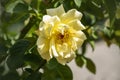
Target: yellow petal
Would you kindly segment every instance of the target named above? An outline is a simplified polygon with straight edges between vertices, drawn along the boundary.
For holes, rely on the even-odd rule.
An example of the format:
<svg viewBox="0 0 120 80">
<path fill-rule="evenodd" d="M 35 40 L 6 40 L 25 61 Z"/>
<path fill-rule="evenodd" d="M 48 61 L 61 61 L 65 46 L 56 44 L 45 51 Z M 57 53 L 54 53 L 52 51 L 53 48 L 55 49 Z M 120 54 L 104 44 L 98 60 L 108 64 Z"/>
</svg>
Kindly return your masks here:
<svg viewBox="0 0 120 80">
<path fill-rule="evenodd" d="M 47 14 L 51 16 L 60 16 L 64 13 L 65 13 L 63 6 L 64 5 L 60 5 L 59 7 L 51 9 L 47 9 Z"/>
<path fill-rule="evenodd" d="M 43 16 L 43 22 L 46 24 L 54 24 L 60 22 L 60 20 L 58 16 L 54 16 L 52 17 L 48 15 L 44 15 L 46 16 Z"/>
<path fill-rule="evenodd" d="M 61 17 L 61 19 L 63 23 L 67 23 L 72 20 L 79 19 L 77 20 L 81 20 L 82 16 L 82 13 L 81 13 L 75 9 L 73 9 L 69 10 L 66 14 L 65 12 Z"/>
<path fill-rule="evenodd" d="M 50 37 L 51 33 L 52 35 L 52 30 L 55 26 L 56 25 L 60 22 L 60 21 L 59 17 L 55 16 L 52 17 L 48 15 L 44 15 L 46 16 L 43 16 L 43 22 L 41 22 L 40 27 L 39 31 L 40 29 L 41 31 L 44 30 L 44 32 L 45 36 Z"/>
<path fill-rule="evenodd" d="M 76 42 L 77 46 L 77 48 L 81 47 L 83 43 L 86 38 L 85 34 L 81 31 L 76 31 L 75 35 L 74 33 L 73 42 L 75 42 Z M 75 47 L 74 45 L 73 47 Z M 76 43 L 74 43 L 74 44 L 75 44 Z"/>
<path fill-rule="evenodd" d="M 73 38 L 76 45 L 72 47 L 74 48 L 72 49 L 76 49 L 77 46 L 77 49 L 82 46 L 82 45 L 84 41 L 85 40 L 83 40 L 79 38 L 74 38 L 76 37 Z"/>
<path fill-rule="evenodd" d="M 76 31 L 75 35 L 73 36 L 76 37 L 77 37 L 83 40 L 87 39 L 86 38 L 86 35 L 81 31 Z"/>
<path fill-rule="evenodd" d="M 45 52 L 43 53 L 42 54 L 41 49 L 37 48 L 38 51 L 42 58 L 47 60 L 48 61 L 52 58 L 49 54 L 49 52 Z"/>
<path fill-rule="evenodd" d="M 56 58 L 58 62 L 64 65 L 68 62 L 70 62 L 74 57 L 75 59 L 75 55 L 74 51 L 69 52 L 71 53 L 63 53 L 67 55 L 63 57 L 60 56 Z"/>
<path fill-rule="evenodd" d="M 75 52 L 72 50 L 71 49 L 69 53 L 65 53 L 66 55 L 64 57 L 68 63 L 69 62 L 74 58 L 75 58 Z"/>
<path fill-rule="evenodd" d="M 68 45 L 65 43 L 61 44 L 59 44 L 55 47 L 57 47 L 57 51 L 60 52 L 66 52 L 68 49 Z"/>
<path fill-rule="evenodd" d="M 54 38 L 52 38 L 50 42 L 50 47 L 52 50 L 54 57 L 58 57 L 58 53 L 57 53 L 56 49 L 55 45 L 56 47 Z"/>
<path fill-rule="evenodd" d="M 78 49 L 77 45 L 78 45 L 76 41 L 74 40 L 75 39 L 71 40 L 72 45 L 71 46 L 72 50 L 75 51 Z"/>
<path fill-rule="evenodd" d="M 70 52 L 70 46 L 66 43 L 65 43 L 61 44 L 62 45 L 58 44 L 56 45 L 57 51 L 59 55 L 60 56 L 64 57 L 66 55 L 63 53 L 67 53 Z"/>
<path fill-rule="evenodd" d="M 52 21 L 51 20 L 52 17 L 48 15 L 44 15 L 43 17 L 43 21 L 44 23 L 48 23 Z"/>
<path fill-rule="evenodd" d="M 52 57 L 52 56 L 49 52 L 49 40 L 48 40 L 41 36 L 40 35 L 37 41 L 37 44 L 38 48 L 37 48 L 39 53 L 41 56 L 43 58 L 47 60 L 51 59 Z"/>
<path fill-rule="evenodd" d="M 78 20 L 76 19 L 77 20 L 73 20 L 68 23 L 68 25 L 74 29 L 79 30 L 84 30 L 85 28 L 83 24 Z"/>
<path fill-rule="evenodd" d="M 60 64 L 65 65 L 66 63 L 66 59 L 62 58 L 64 57 L 58 56 L 60 57 L 56 57 L 57 60 Z"/>
</svg>

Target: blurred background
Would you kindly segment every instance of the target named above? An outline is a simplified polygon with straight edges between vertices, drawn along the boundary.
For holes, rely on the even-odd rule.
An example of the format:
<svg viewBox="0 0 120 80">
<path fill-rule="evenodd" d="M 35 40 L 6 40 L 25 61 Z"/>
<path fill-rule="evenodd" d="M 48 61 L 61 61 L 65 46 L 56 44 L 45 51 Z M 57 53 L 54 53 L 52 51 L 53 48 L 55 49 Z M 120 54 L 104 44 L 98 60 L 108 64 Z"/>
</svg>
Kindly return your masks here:
<svg viewBox="0 0 120 80">
<path fill-rule="evenodd" d="M 10 71 L 9 75 L 6 76 L 9 77 L 5 79 L 6 75 L 4 76 L 4 80 L 9 80 L 12 74 L 14 80 L 20 80 L 16 78 L 24 77 L 29 79 L 24 79 L 26 80 L 30 80 L 29 78 L 31 75 L 27 73 L 26 75 L 27 70 L 25 70 L 25 77 L 23 73 L 23 75 L 19 76 L 16 70 L 16 69 L 21 68 L 21 63 L 28 62 L 26 61 L 22 61 L 22 59 L 18 60 L 19 56 L 24 58 L 24 53 L 22 56 L 20 55 L 16 55 L 15 60 L 11 57 L 11 53 L 7 51 L 12 47 L 15 52 L 22 51 L 19 49 L 17 51 L 16 47 L 20 46 L 21 49 L 21 46 L 22 45 L 17 45 L 14 49 L 13 43 L 14 44 L 17 40 L 30 37 L 35 38 L 34 42 L 36 41 L 36 37 L 34 33 L 35 30 L 38 29 L 39 22 L 41 21 L 43 15 L 47 14 L 45 13 L 46 9 L 56 7 L 60 5 L 61 4 L 63 4 L 66 10 L 73 9 L 71 8 L 76 8 L 77 10 L 82 12 L 83 14 L 82 22 L 86 27 L 87 28 L 85 32 L 87 36 L 87 39 L 85 43 L 82 47 L 83 50 L 79 53 L 83 53 L 82 57 L 88 58 L 92 60 L 94 63 L 96 67 L 96 74 L 94 74 L 95 72 L 94 65 L 92 65 L 93 69 L 88 68 L 88 69 L 85 67 L 86 63 L 80 64 L 84 66 L 82 67 L 77 65 L 74 60 L 68 64 L 73 72 L 73 76 L 73 80 L 120 80 L 120 29 L 120 1 L 118 0 L 66 0 L 0 0 L 0 80 L 1 80 L 1 74 L 4 70 L 2 66 L 1 68 L 1 64 L 3 65 L 4 61 L 6 63 L 5 66 L 8 62 L 8 67 L 10 67 Z M 30 65 L 34 67 L 37 63 L 37 67 L 39 66 L 36 60 L 36 64 L 33 60 L 32 62 L 33 57 L 31 58 L 29 61 L 30 64 L 24 65 L 26 66 Z M 35 54 L 32 55 L 36 56 L 33 58 L 37 58 L 39 56 Z M 13 71 L 15 71 L 14 73 L 10 73 L 12 72 L 11 67 L 13 68 L 14 67 Z M 28 71 L 33 69 L 34 71 L 34 68 L 30 68 Z M 40 76 L 40 78 L 35 79 L 37 80 L 38 80 L 42 77 Z M 22 32 L 20 31 L 25 31 L 26 33 Z M 41 60 L 38 59 L 38 63 Z M 26 32 L 26 28 L 27 26 L 27 30 Z M 22 47 L 24 47 L 23 43 Z M 72 76 L 71 74 L 70 72 L 70 76 Z M 56 74 L 55 72 L 53 75 Z M 72 78 L 70 79 L 67 80 L 71 80 Z M 11 61 L 8 60 L 10 59 Z"/>
<path fill-rule="evenodd" d="M 113 44 L 109 47 L 107 47 L 105 42 L 104 41 L 100 41 L 96 43 L 95 46 L 95 51 L 92 51 L 91 47 L 88 44 L 87 48 L 87 52 L 85 56 L 90 57 L 88 58 L 92 59 L 96 66 L 96 74 L 93 74 L 86 69 L 84 65 L 83 68 L 77 67 L 74 61 L 74 59 L 70 64 L 69 62 L 70 67 L 72 70 L 74 75 L 73 76 L 74 79 L 72 80 L 120 80 L 120 48 L 114 44 Z"/>
</svg>

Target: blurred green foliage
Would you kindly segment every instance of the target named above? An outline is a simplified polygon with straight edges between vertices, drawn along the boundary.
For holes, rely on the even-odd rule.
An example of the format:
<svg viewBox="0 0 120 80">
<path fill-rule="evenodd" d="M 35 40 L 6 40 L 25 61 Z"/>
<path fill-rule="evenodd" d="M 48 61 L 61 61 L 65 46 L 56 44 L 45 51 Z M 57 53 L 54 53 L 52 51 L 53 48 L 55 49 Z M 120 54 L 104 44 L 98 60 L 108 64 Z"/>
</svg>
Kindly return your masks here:
<svg viewBox="0 0 120 80">
<path fill-rule="evenodd" d="M 96 41 L 102 39 L 106 42 L 109 47 L 111 44 L 115 44 L 119 46 L 120 46 L 120 1 L 118 0 L 0 0 L 0 80 L 49 80 L 47 79 L 54 80 L 73 80 L 73 75 L 71 69 L 66 65 L 64 66 L 56 62 L 56 59 L 52 59 L 48 64 L 45 60 L 44 61 L 38 53 L 36 47 L 36 41 L 37 37 L 35 33 L 35 30 L 37 30 L 39 26 L 39 24 L 42 18 L 42 16 L 46 14 L 46 9 L 51 8 L 57 7 L 61 4 L 63 4 L 65 8 L 66 11 L 70 9 L 74 8 L 83 13 L 82 23 L 85 25 L 86 29 L 84 31 L 85 35 L 86 33 L 87 39 L 84 43 L 81 49 L 81 53 L 80 54 L 77 50 L 76 52 L 76 56 L 77 55 L 75 59 L 76 64 L 80 67 L 82 67 L 85 65 L 87 69 L 91 72 L 95 74 L 96 72 L 96 68 L 94 62 L 90 59 L 86 57 L 85 56 L 86 51 L 87 47 L 86 48 L 87 44 L 90 44 L 92 49 L 95 50 L 94 46 Z"/>
</svg>

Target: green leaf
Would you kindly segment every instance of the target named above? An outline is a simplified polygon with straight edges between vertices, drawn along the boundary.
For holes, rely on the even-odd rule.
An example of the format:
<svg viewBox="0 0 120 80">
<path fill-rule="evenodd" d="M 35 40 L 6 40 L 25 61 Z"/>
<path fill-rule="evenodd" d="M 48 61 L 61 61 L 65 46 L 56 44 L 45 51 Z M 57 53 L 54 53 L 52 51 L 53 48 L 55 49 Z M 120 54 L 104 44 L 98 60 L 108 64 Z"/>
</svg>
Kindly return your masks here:
<svg viewBox="0 0 120 80">
<path fill-rule="evenodd" d="M 109 14 L 110 22 L 110 26 L 112 26 L 114 22 L 115 18 L 116 10 L 116 1 L 114 0 L 104 0 L 105 5 L 107 10 Z"/>
<path fill-rule="evenodd" d="M 30 68 L 25 68 L 25 72 L 26 71 L 29 73 L 33 73 L 34 71 Z"/>
<path fill-rule="evenodd" d="M 92 0 L 91 2 L 98 7 L 102 4 L 102 0 Z"/>
<path fill-rule="evenodd" d="M 16 71 L 11 71 L 6 74 L 7 75 L 2 76 L 2 79 L 0 80 L 20 80 L 20 77 Z"/>
<path fill-rule="evenodd" d="M 0 75 L 0 80 L 2 80 L 2 75 Z"/>
<path fill-rule="evenodd" d="M 7 12 L 12 13 L 13 13 L 13 10 L 17 4 L 22 2 L 22 0 L 9 0 L 9 1 L 6 5 L 5 7 Z"/>
<path fill-rule="evenodd" d="M 85 41 L 82 46 L 82 54 L 83 56 L 86 52 L 86 48 L 87 44 L 86 41 Z"/>
<path fill-rule="evenodd" d="M 7 52 L 8 48 L 4 45 L 0 43 L 0 63 L 4 60 L 5 60 L 7 56 Z"/>
<path fill-rule="evenodd" d="M 59 65 L 55 58 L 54 58 L 52 59 L 51 59 L 47 65 L 46 65 L 48 69 L 53 69 L 57 67 Z"/>
<path fill-rule="evenodd" d="M 2 75 L 4 71 L 4 67 L 2 66 L 0 66 L 0 75 Z M 1 79 L 0 78 L 0 80 L 1 80 Z"/>
<path fill-rule="evenodd" d="M 36 64 L 40 63 L 40 59 L 41 60 L 39 56 L 32 53 L 30 54 L 26 54 L 25 56 L 25 60 L 29 62 L 31 62 L 35 64 Z"/>
<path fill-rule="evenodd" d="M 30 5 L 32 8 L 37 9 L 38 5 L 36 4 L 38 4 L 38 0 L 32 0 Z"/>
<path fill-rule="evenodd" d="M 14 54 L 12 55 L 17 54 L 24 54 L 27 49 L 28 49 L 31 44 L 31 42 L 25 39 L 20 39 L 22 40 L 19 40 L 12 46 L 10 50 L 10 54 Z"/>
<path fill-rule="evenodd" d="M 89 43 L 93 51 L 94 51 L 95 47 L 95 42 L 93 40 L 89 40 Z"/>
<path fill-rule="evenodd" d="M 28 12 L 28 6 L 27 5 L 22 3 L 18 3 L 13 10 L 14 13 L 19 13 L 19 14 Z"/>
<path fill-rule="evenodd" d="M 61 2 L 60 4 L 63 4 L 64 5 L 64 9 L 67 11 L 73 8 L 73 7 L 76 7 L 76 4 L 75 4 L 74 0 L 69 0 L 69 1 L 68 0 L 63 0 L 63 2 Z M 62 0 L 61 0 L 62 1 Z"/>
<path fill-rule="evenodd" d="M 12 21 L 9 21 L 9 23 L 14 23 L 14 25 L 17 21 L 18 23 L 22 22 L 24 23 L 24 21 L 29 17 L 28 6 L 27 5 L 22 3 L 18 3 L 13 10 L 13 13 L 11 17 Z"/>
<path fill-rule="evenodd" d="M 10 19 L 5 21 L 7 23 L 3 23 L 7 26 L 8 26 L 8 30 L 7 30 L 9 35 L 13 35 L 13 37 L 17 35 L 17 34 L 21 32 L 20 31 L 25 25 L 25 20 L 28 19 L 29 16 L 28 7 L 27 5 L 21 2 L 19 3 L 17 3 L 13 9 L 13 10 L 12 14 L 8 15 L 11 16 L 7 19 Z"/>
<path fill-rule="evenodd" d="M 104 18 L 103 11 L 102 7 L 99 7 L 95 5 L 93 1 L 89 0 L 87 2 L 82 4 L 80 8 L 80 10 L 83 10 L 85 14 L 86 12 L 90 18 L 90 15 L 88 14 L 92 14 L 95 18 L 96 19 L 100 20 L 100 19 Z M 100 6 L 102 6 L 101 4 Z M 86 7 L 86 5 L 87 5 L 87 6 Z M 84 17 L 84 16 L 83 15 L 83 17 Z M 92 20 L 93 20 L 93 19 L 92 18 Z"/>
<path fill-rule="evenodd" d="M 21 3 L 17 3 L 13 9 L 12 12 L 12 14 L 4 12 L 2 15 L 2 25 L 4 28 L 2 29 L 6 28 L 5 29 L 7 33 L 7 35 L 8 35 L 14 38 L 15 36 L 19 34 L 21 29 L 23 29 L 23 28 L 25 25 L 25 20 L 28 19 L 29 16 L 28 7 L 26 4 L 19 2 Z"/>
<path fill-rule="evenodd" d="M 116 19 L 114 25 L 114 29 L 116 30 L 120 30 L 120 27 L 117 26 L 120 26 L 120 19 Z"/>
<path fill-rule="evenodd" d="M 74 0 L 75 3 L 78 8 L 81 6 L 82 0 Z"/>
<path fill-rule="evenodd" d="M 86 60 L 86 66 L 89 71 L 95 74 L 96 74 L 96 67 L 94 63 L 91 59 L 87 58 L 85 58 Z"/>
<path fill-rule="evenodd" d="M 83 67 L 84 63 L 83 57 L 81 55 L 77 55 L 77 57 L 75 59 L 76 64 L 80 67 Z"/>
<path fill-rule="evenodd" d="M 34 27 L 35 23 L 36 25 L 37 20 L 35 16 L 31 16 L 33 17 L 30 17 L 30 19 L 29 23 L 25 26 L 26 27 L 21 30 L 21 35 L 20 33 L 19 39 L 21 39 L 25 37 L 28 32 L 29 32 L 32 27 Z"/>
<path fill-rule="evenodd" d="M 114 30 L 114 35 L 113 35 L 115 43 L 118 45 L 119 45 L 120 48 L 120 27 L 117 26 L 120 26 L 120 19 L 116 19 L 114 24 L 114 28 L 115 32 Z"/>
<path fill-rule="evenodd" d="M 22 0 L 28 4 L 31 4 L 31 1 L 33 0 Z"/>
<path fill-rule="evenodd" d="M 111 37 L 111 32 L 109 27 L 105 27 L 104 30 L 103 30 L 106 37 L 106 38 L 110 39 Z"/>
<path fill-rule="evenodd" d="M 73 80 L 73 75 L 72 75 L 72 72 L 70 69 L 67 65 L 64 66 L 64 65 L 62 65 L 56 62 L 51 62 L 47 64 L 47 66 L 44 68 L 44 72 L 42 76 L 41 80 L 48 80 L 51 79 L 51 80 Z M 50 68 L 50 66 L 54 66 L 54 67 Z M 52 60 L 55 61 L 55 60 Z M 56 64 L 53 63 L 56 63 Z M 53 65 L 52 64 L 53 64 Z M 54 65 L 55 65 L 55 66 Z M 49 67 L 48 67 L 49 66 Z"/>
<path fill-rule="evenodd" d="M 10 51 L 10 55 L 7 60 L 8 67 L 11 69 L 15 69 L 20 67 L 23 66 L 24 62 L 24 57 L 25 53 L 28 49 L 31 43 L 27 40 L 23 39 L 18 41 L 11 47 Z"/>
<path fill-rule="evenodd" d="M 24 80 L 41 80 L 41 73 L 39 72 L 35 72 L 31 74 Z"/>
<path fill-rule="evenodd" d="M 34 70 L 38 68 L 39 65 L 41 60 L 42 60 L 40 56 L 32 53 L 30 54 L 26 54 L 24 57 L 25 63 L 26 65 L 30 65 L 33 70 L 34 68 Z"/>
<path fill-rule="evenodd" d="M 8 49 L 8 48 L 2 44 L 0 44 L 0 55 L 8 53 L 6 52 Z"/>
<path fill-rule="evenodd" d="M 89 13 L 85 12 L 83 13 L 84 15 L 82 19 L 82 23 L 88 26 L 88 25 L 92 25 L 95 24 L 96 20 L 94 15 L 93 15 Z"/>
</svg>

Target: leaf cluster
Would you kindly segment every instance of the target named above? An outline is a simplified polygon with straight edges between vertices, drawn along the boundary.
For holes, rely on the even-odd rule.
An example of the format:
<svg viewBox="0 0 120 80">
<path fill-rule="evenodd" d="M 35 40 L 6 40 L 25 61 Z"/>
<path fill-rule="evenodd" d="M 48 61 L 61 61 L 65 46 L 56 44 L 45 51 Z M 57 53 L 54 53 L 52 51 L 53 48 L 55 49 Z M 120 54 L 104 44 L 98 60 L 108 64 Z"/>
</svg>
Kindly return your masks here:
<svg viewBox="0 0 120 80">
<path fill-rule="evenodd" d="M 70 10 L 70 9 L 74 8 L 81 12 L 83 15 L 81 22 L 85 25 L 86 29 L 86 30 L 82 31 L 86 34 L 87 38 L 87 39 L 82 46 L 81 51 L 81 53 L 80 53 L 76 51 L 76 55 L 75 61 L 78 66 L 82 68 L 84 66 L 91 72 L 95 74 L 96 72 L 96 67 L 93 61 L 85 56 L 86 51 L 87 49 L 87 45 L 90 44 L 93 51 L 95 49 L 94 45 L 96 44 L 94 43 L 102 39 L 106 42 L 108 46 L 109 46 L 114 43 L 115 44 L 119 46 L 120 46 L 120 1 L 118 0 L 0 0 L 0 80 L 50 80 L 71 80 L 73 79 L 73 75 L 71 69 L 66 65 L 64 66 L 58 63 L 54 58 L 48 62 L 45 61 L 47 60 L 42 59 L 37 50 L 36 44 L 37 36 L 35 32 L 39 27 L 39 24 L 42 19 L 42 16 L 46 14 L 46 9 L 50 8 L 57 7 L 61 4 L 64 6 L 66 11 Z"/>
</svg>

